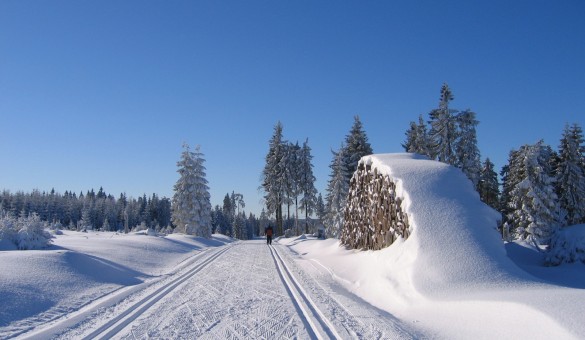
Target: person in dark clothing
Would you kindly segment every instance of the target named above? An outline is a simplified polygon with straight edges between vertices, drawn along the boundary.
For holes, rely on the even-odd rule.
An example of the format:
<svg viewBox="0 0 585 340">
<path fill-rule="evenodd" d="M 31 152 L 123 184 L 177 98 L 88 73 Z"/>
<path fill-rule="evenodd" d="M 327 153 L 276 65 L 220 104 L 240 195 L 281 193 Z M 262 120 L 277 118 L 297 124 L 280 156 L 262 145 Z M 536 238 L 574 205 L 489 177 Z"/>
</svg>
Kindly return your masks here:
<svg viewBox="0 0 585 340">
<path fill-rule="evenodd" d="M 272 226 L 269 225 L 265 230 L 265 233 L 267 241 L 267 245 L 271 245 L 272 242 L 273 230 Z"/>
</svg>

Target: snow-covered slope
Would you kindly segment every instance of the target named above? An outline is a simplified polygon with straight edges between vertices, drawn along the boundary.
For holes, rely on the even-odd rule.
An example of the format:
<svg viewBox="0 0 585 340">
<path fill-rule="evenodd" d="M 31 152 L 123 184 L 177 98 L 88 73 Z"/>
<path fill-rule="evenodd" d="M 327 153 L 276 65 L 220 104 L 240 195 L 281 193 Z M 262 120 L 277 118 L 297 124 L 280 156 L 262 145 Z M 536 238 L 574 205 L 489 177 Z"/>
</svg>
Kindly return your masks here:
<svg viewBox="0 0 585 340">
<path fill-rule="evenodd" d="M 212 246 L 219 246 L 229 242 L 228 238 L 218 235 L 209 240 L 182 235 L 170 235 L 165 237 L 149 236 L 142 234 L 127 234 L 92 232 L 85 233 L 65 231 L 54 239 L 53 246 L 46 250 L 24 251 L 0 251 L 0 322 L 0 338 L 28 330 L 40 323 L 44 323 L 70 313 L 112 291 L 153 279 L 177 269 L 185 259 L 202 249 Z"/>
<path fill-rule="evenodd" d="M 481 202 L 471 183 L 459 169 L 412 154 L 379 154 L 362 158 L 397 183 L 397 194 L 405 199 L 403 205 L 409 215 L 412 233 L 407 240 L 401 240 L 380 251 L 366 251 L 344 250 L 336 240 L 314 241 L 300 239 L 280 241 L 290 245 L 305 261 L 305 268 L 317 276 L 329 276 L 370 303 L 403 319 L 409 319 L 440 338 L 541 338 L 554 337 L 558 338 L 585 337 L 585 326 L 583 320 L 585 293 L 584 289 L 569 289 L 547 283 L 543 276 L 536 278 L 520 268 L 508 255 L 496 229 L 499 214 Z M 566 273 L 583 272 L 585 266 L 580 265 Z M 575 280 L 581 280 L 583 275 L 575 275 Z M 533 253 L 532 257 L 539 257 L 539 253 Z M 572 286 L 585 286 L 575 282 Z"/>
</svg>

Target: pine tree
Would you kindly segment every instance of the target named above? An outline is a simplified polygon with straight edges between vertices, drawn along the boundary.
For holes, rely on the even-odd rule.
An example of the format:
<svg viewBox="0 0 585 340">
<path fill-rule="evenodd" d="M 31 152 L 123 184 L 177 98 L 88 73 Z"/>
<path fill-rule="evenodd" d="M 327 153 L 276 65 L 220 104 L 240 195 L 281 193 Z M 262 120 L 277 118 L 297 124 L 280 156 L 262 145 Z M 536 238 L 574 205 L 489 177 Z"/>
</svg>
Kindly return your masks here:
<svg viewBox="0 0 585 340">
<path fill-rule="evenodd" d="M 314 185 L 316 179 L 313 172 L 311 149 L 308 144 L 308 139 L 304 142 L 300 153 L 299 162 L 299 177 L 300 181 L 298 186 L 301 197 L 300 203 L 301 205 L 301 210 L 305 212 L 305 233 L 309 233 L 308 226 L 308 221 L 309 215 L 313 213 L 316 207 L 317 201 L 317 191 Z"/>
<path fill-rule="evenodd" d="M 481 169 L 480 176 L 478 186 L 477 188 L 482 201 L 490 206 L 495 209 L 499 209 L 499 186 L 497 174 L 494 169 L 494 164 L 487 157 Z"/>
<path fill-rule="evenodd" d="M 299 183 L 300 181 L 300 156 L 301 148 L 297 142 L 296 144 L 288 143 L 285 144 L 285 157 L 283 158 L 284 178 L 286 190 L 286 197 L 285 202 L 287 205 L 287 220 L 291 220 L 290 212 L 290 208 L 293 204 L 298 208 L 298 197 L 300 193 Z M 297 211 L 296 218 L 299 216 Z"/>
<path fill-rule="evenodd" d="M 458 125 L 458 132 L 455 144 L 456 158 L 456 162 L 455 166 L 459 167 L 467 176 L 472 182 L 477 190 L 481 169 L 480 153 L 477 144 L 476 128 L 479 122 L 475 118 L 475 113 L 469 110 L 458 113 L 456 118 Z"/>
<path fill-rule="evenodd" d="M 346 180 L 347 176 L 347 170 L 343 152 L 344 147 L 343 144 L 338 152 L 333 152 L 333 159 L 330 165 L 332 171 L 328 183 L 326 201 L 327 199 L 326 209 L 327 213 L 324 222 L 326 229 L 326 236 L 334 238 L 339 238 L 342 231 L 344 210 L 349 189 L 349 184 Z"/>
<path fill-rule="evenodd" d="M 449 103 L 455 98 L 447 84 L 442 84 L 439 108 L 429 112 L 431 129 L 429 134 L 431 153 L 432 158 L 436 158 L 440 161 L 448 164 L 455 165 L 456 161 L 455 142 L 457 138 L 456 119 L 453 115 L 453 111 L 449 107 Z"/>
<path fill-rule="evenodd" d="M 358 115 L 354 119 L 354 123 L 349 133 L 346 137 L 345 146 L 340 153 L 344 160 L 347 173 L 346 176 L 346 182 L 348 187 L 353 174 L 356 170 L 360 159 L 364 156 L 372 154 L 373 150 L 368 141 L 368 139 Z"/>
<path fill-rule="evenodd" d="M 276 218 L 276 235 L 283 235 L 283 221 L 282 206 L 286 201 L 286 195 L 287 191 L 286 182 L 286 168 L 284 159 L 286 155 L 286 144 L 283 140 L 282 130 L 284 129 L 279 121 L 274 128 L 274 132 L 269 144 L 269 150 L 266 156 L 266 163 L 262 175 L 262 187 L 265 193 L 264 198 L 268 215 L 275 214 Z"/>
<path fill-rule="evenodd" d="M 326 207 L 321 193 L 319 193 L 316 203 L 316 214 L 320 221 L 324 221 L 326 214 Z"/>
<path fill-rule="evenodd" d="M 418 134 L 417 124 L 411 120 L 409 129 L 407 130 L 405 134 L 406 136 L 406 140 L 402 146 L 404 148 L 405 152 L 412 153 L 417 153 L 418 147 L 417 143 L 418 137 L 417 132 Z"/>
<path fill-rule="evenodd" d="M 581 223 L 585 223 L 585 150 L 583 132 L 581 128 L 578 124 L 574 124 L 570 127 L 566 124 L 559 148 L 559 161 L 556 172 L 557 182 L 557 191 L 561 208 L 564 214 L 563 225 L 572 225 Z"/>
<path fill-rule="evenodd" d="M 189 234 L 209 238 L 211 235 L 211 206 L 205 171 L 203 155 L 200 151 L 199 145 L 197 146 L 195 152 L 191 152 L 188 144 L 183 145 L 184 150 L 181 156 L 181 160 L 177 164 L 180 177 L 174 186 L 173 207 L 172 219 L 179 231 Z"/>
<path fill-rule="evenodd" d="M 419 120 L 418 124 L 414 122 L 410 122 L 410 127 L 406 134 L 407 138 L 406 143 L 402 145 L 406 152 L 419 154 L 428 156 L 430 159 L 431 155 L 429 148 L 429 138 L 426 125 L 421 115 L 419 115 Z"/>
<path fill-rule="evenodd" d="M 552 175 L 551 160 L 554 156 L 552 149 L 541 141 L 533 145 L 524 145 L 518 152 L 514 153 L 514 157 L 509 165 L 509 175 L 517 182 L 510 192 L 510 200 L 509 207 L 511 211 L 508 215 L 508 222 L 513 229 L 516 238 L 538 243 L 545 244 L 549 242 L 551 236 L 559 224 L 559 208 Z"/>
</svg>

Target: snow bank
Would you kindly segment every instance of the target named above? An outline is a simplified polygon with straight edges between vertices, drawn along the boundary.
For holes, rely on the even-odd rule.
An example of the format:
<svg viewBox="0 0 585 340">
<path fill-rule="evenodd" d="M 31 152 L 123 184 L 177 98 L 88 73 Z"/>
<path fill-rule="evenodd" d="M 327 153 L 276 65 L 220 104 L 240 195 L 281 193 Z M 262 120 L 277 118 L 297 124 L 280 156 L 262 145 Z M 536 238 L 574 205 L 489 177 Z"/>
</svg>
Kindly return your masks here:
<svg viewBox="0 0 585 340">
<path fill-rule="evenodd" d="M 360 251 L 343 249 L 337 240 L 316 240 L 284 239 L 279 242 L 289 245 L 304 261 L 299 262 L 305 269 L 317 276 L 328 276 L 369 303 L 392 314 L 401 319 L 415 323 L 434 338 L 464 339 L 469 338 L 585 338 L 582 302 L 585 298 L 585 290 L 565 287 L 585 288 L 585 283 L 575 282 L 585 277 L 574 273 L 578 271 L 584 274 L 582 267 L 560 268 L 534 276 L 521 269 L 517 263 L 524 261 L 529 268 L 543 256 L 536 252 L 522 253 L 522 260 L 512 261 L 506 249 L 515 256 L 521 252 L 503 243 L 496 229 L 500 214 L 481 202 L 471 183 L 461 171 L 453 167 L 414 154 L 379 154 L 361 158 L 396 182 L 397 195 L 404 199 L 403 206 L 409 217 L 411 233 L 408 239 L 395 242 L 390 247 L 377 251 Z M 560 272 L 570 277 L 560 283 L 558 279 L 551 279 Z"/>
</svg>

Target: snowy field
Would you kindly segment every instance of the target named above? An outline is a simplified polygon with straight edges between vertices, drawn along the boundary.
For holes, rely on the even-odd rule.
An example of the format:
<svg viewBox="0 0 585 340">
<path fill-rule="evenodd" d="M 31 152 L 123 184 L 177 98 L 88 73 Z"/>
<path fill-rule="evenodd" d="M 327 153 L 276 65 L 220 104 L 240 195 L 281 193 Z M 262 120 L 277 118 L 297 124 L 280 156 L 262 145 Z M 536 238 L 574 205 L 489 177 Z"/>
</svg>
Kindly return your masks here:
<svg viewBox="0 0 585 340">
<path fill-rule="evenodd" d="M 460 171 L 440 163 L 418 159 L 410 155 L 376 155 L 368 160 L 397 182 L 398 195 L 403 197 L 412 225 L 412 236 L 381 251 L 345 250 L 335 239 L 319 240 L 309 236 L 276 240 L 271 248 L 261 240 L 235 242 L 218 234 L 209 240 L 182 235 L 163 236 L 135 234 L 65 232 L 55 238 L 51 249 L 40 251 L 0 251 L 0 338 L 166 338 L 249 338 L 253 339 L 292 338 L 350 338 L 527 339 L 585 339 L 585 264 L 542 267 L 542 254 L 525 245 L 513 243 L 503 244 L 494 228 L 498 215 L 481 202 Z"/>
</svg>

